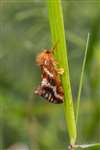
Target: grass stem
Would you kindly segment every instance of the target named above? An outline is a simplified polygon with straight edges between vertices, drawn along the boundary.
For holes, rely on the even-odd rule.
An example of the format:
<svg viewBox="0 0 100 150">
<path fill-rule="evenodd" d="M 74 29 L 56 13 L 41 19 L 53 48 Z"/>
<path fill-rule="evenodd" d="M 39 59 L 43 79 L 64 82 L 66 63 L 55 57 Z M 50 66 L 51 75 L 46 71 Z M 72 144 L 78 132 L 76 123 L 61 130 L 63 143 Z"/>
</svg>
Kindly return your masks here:
<svg viewBox="0 0 100 150">
<path fill-rule="evenodd" d="M 74 144 L 76 139 L 76 128 L 74 112 L 72 96 L 69 73 L 68 62 L 67 52 L 68 50 L 66 48 L 65 34 L 64 29 L 64 25 L 62 9 L 61 0 L 57 0 L 53 1 L 52 0 L 48 0 L 48 4 L 49 18 L 50 27 L 51 31 L 52 45 L 56 45 L 54 44 L 58 41 L 57 47 L 54 55 L 56 59 L 59 64 L 59 67 L 64 69 L 64 73 L 61 77 L 62 83 L 64 90 L 64 102 L 65 118 L 67 126 L 68 132 L 70 139 L 70 144 Z"/>
<path fill-rule="evenodd" d="M 82 88 L 83 79 L 85 67 L 86 59 L 87 53 L 89 42 L 90 34 L 88 33 L 86 44 L 85 53 L 83 61 L 81 74 L 80 79 L 79 87 L 77 99 L 76 110 L 76 124 L 77 124 L 79 113 L 80 99 Z"/>
</svg>

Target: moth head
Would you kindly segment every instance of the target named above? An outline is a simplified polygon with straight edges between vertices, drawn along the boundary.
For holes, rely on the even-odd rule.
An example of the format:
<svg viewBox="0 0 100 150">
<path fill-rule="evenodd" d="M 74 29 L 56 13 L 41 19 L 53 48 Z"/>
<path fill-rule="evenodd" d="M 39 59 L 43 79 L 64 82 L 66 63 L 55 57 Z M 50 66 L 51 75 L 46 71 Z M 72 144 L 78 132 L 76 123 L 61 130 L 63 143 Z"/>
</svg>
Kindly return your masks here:
<svg viewBox="0 0 100 150">
<path fill-rule="evenodd" d="M 38 55 L 36 59 L 37 64 L 42 65 L 44 65 L 45 59 L 46 61 L 50 60 L 50 59 L 52 56 L 52 52 L 48 49 L 44 49 L 44 51 L 39 54 Z"/>
</svg>

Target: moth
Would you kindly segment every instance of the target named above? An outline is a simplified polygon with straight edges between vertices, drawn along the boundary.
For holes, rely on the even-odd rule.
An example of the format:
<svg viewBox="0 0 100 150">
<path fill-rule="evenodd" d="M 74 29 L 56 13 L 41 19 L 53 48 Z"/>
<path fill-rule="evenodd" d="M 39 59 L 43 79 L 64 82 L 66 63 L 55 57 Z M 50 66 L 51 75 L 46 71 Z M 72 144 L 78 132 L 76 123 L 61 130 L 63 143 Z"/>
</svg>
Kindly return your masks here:
<svg viewBox="0 0 100 150">
<path fill-rule="evenodd" d="M 60 74 L 63 74 L 64 70 L 62 68 L 58 68 L 57 65 L 57 63 L 53 55 L 53 51 L 48 49 L 46 49 L 38 55 L 36 59 L 37 64 L 40 66 L 41 74 L 41 82 L 37 89 L 36 89 L 34 93 L 40 96 L 41 96 L 47 100 L 52 103 L 58 104 L 63 103 L 64 99 L 64 91 L 62 87 L 60 78 Z"/>
</svg>

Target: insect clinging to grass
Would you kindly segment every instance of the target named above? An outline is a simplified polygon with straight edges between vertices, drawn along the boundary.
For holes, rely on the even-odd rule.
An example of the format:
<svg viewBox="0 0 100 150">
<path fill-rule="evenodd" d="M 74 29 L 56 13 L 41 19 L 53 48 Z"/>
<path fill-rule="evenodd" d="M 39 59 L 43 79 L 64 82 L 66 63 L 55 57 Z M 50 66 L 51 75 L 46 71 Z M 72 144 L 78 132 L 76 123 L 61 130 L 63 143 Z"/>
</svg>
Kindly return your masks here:
<svg viewBox="0 0 100 150">
<path fill-rule="evenodd" d="M 61 84 L 60 75 L 63 74 L 64 70 L 62 68 L 58 68 L 57 66 L 57 62 L 54 57 L 53 54 L 53 52 L 54 48 L 52 49 L 45 49 L 39 54 L 38 55 L 36 59 L 37 64 L 40 66 L 41 72 L 41 82 L 37 89 L 36 89 L 34 93 L 40 96 L 41 96 L 47 100 L 52 103 L 58 104 L 63 103 L 64 99 L 64 92 L 63 88 Z"/>
</svg>

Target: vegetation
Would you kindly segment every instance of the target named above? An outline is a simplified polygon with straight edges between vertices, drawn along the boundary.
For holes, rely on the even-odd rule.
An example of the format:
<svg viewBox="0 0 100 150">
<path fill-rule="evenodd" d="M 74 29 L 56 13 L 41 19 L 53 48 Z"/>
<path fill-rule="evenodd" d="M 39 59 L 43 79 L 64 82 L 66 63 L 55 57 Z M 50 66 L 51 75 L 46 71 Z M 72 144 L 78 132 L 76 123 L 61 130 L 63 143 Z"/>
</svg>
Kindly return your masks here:
<svg viewBox="0 0 100 150">
<path fill-rule="evenodd" d="M 66 127 L 63 109 L 63 105 L 56 105 L 50 104 L 43 99 L 34 95 L 33 92 L 34 90 L 40 82 L 40 72 L 36 64 L 35 59 L 36 55 L 45 48 L 52 48 L 51 39 L 51 31 L 50 31 L 48 15 L 47 4 L 45 1 L 38 0 L 38 2 L 34 0 L 24 1 L 15 0 L 11 1 L 5 1 L 1 0 L 0 3 L 0 150 L 4 150 L 10 147 L 14 144 L 23 143 L 21 144 L 27 145 L 29 150 L 44 150 L 59 149 L 63 150 L 67 149 L 67 145 L 69 144 L 69 139 L 67 134 L 66 136 Z M 63 12 L 64 16 L 65 30 L 65 36 L 67 40 L 68 53 L 68 57 L 70 76 L 72 89 L 73 99 L 77 99 L 77 94 L 83 59 L 86 42 L 87 35 L 88 31 L 91 34 L 90 39 L 86 63 L 86 70 L 84 75 L 83 90 L 82 88 L 81 102 L 79 116 L 77 127 L 78 132 L 78 136 L 77 143 L 96 143 L 100 142 L 100 96 L 100 4 L 97 0 L 91 1 L 62 1 Z"/>
</svg>

